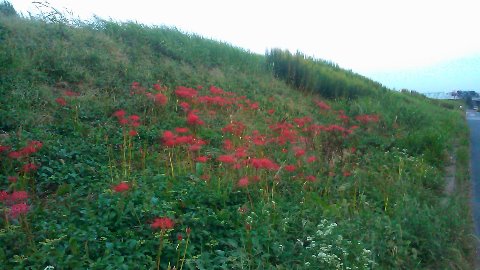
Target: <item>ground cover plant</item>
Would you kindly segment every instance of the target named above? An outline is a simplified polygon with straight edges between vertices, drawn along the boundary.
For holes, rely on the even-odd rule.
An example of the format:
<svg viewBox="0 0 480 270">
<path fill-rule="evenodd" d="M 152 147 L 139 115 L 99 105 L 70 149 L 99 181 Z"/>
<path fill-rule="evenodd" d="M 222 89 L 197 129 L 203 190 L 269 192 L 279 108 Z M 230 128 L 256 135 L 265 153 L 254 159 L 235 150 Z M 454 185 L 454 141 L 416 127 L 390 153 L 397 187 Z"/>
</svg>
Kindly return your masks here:
<svg viewBox="0 0 480 270">
<path fill-rule="evenodd" d="M 454 139 L 460 140 L 459 160 L 465 161 L 465 121 L 456 104 L 435 102 L 414 94 L 391 91 L 352 73 L 345 73 L 335 65 L 323 78 L 336 94 L 325 94 L 288 81 L 273 70 L 268 56 L 255 55 L 237 48 L 171 29 L 99 20 L 94 22 L 66 22 L 58 18 L 21 18 L 4 5 L 0 17 L 0 203 L 0 262 L 8 269 L 136 269 L 468 269 L 474 252 L 466 186 L 451 194 L 444 193 L 444 165 Z M 304 59 L 310 76 L 316 76 L 328 67 L 317 68 L 314 59 Z M 464 185 L 468 180 L 464 167 L 459 178 Z M 355 84 L 369 90 L 354 95 Z M 335 85 L 351 86 L 342 94 Z"/>
</svg>

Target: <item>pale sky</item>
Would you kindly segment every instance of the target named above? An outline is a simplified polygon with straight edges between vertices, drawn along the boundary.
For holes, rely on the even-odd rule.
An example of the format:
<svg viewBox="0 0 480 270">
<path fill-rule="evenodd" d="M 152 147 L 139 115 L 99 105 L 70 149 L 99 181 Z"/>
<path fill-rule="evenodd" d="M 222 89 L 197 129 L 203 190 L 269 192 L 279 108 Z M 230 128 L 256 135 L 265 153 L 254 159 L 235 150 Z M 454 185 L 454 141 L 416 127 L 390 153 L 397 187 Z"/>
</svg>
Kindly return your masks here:
<svg viewBox="0 0 480 270">
<path fill-rule="evenodd" d="M 433 1 L 427 0 L 319 0 L 315 1 L 299 0 L 294 1 L 270 0 L 193 0 L 149 1 L 145 0 L 127 1 L 95 0 L 49 0 L 50 5 L 62 11 L 66 9 L 82 19 L 89 20 L 93 15 L 117 21 L 136 21 L 144 24 L 174 26 L 180 30 L 227 42 L 233 45 L 261 54 L 271 48 L 283 48 L 294 52 L 298 50 L 308 55 L 335 62 L 344 68 L 349 69 L 378 81 L 390 88 L 407 88 L 423 92 L 449 91 L 456 89 L 480 90 L 479 67 L 480 61 L 471 61 L 480 58 L 480 35 L 478 29 L 480 25 L 480 1 L 464 0 Z M 10 0 L 16 10 L 25 14 L 38 12 L 31 0 Z M 411 76 L 412 71 L 422 74 L 426 72 L 429 76 Z M 471 77 L 465 78 L 465 74 L 475 74 Z M 455 68 L 450 67 L 449 63 L 454 63 Z"/>
</svg>

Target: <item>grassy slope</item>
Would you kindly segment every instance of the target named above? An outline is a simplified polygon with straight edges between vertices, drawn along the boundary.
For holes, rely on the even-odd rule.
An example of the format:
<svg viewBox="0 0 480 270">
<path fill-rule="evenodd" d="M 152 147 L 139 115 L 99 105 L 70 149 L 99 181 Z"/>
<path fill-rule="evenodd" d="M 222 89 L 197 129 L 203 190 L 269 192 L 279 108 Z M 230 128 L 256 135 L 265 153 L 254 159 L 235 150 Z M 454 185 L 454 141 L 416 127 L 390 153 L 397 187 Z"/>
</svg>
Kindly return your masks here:
<svg viewBox="0 0 480 270">
<path fill-rule="evenodd" d="M 265 67 L 265 58 L 230 46 L 165 28 L 150 28 L 131 23 L 121 24 L 100 21 L 87 25 L 68 26 L 0 16 L 0 144 L 19 149 L 31 140 L 42 140 L 43 148 L 28 159 L 41 166 L 35 173 L 23 174 L 18 171 L 26 160 L 13 160 L 1 153 L 0 190 L 25 189 L 29 192 L 30 211 L 24 219 L 12 219 L 8 226 L 3 218 L 0 236 L 0 261 L 9 268 L 42 267 L 49 265 L 64 268 L 118 269 L 130 266 L 154 268 L 161 234 L 149 228 L 155 217 L 166 216 L 174 219 L 176 224 L 163 243 L 162 266 L 181 264 L 187 236 L 184 229 L 192 227 L 184 267 L 206 269 L 274 268 L 317 269 L 339 267 L 387 269 L 466 269 L 472 252 L 467 198 L 459 192 L 443 203 L 443 159 L 452 137 L 465 138 L 462 114 L 452 104 L 431 101 L 414 95 L 386 91 L 352 100 L 328 100 L 331 110 L 320 110 L 314 101 L 321 101 L 322 97 L 295 90 L 276 78 Z M 234 102 L 249 107 L 246 99 L 259 103 L 259 110 L 204 105 L 187 100 L 205 122 L 203 126 L 189 129 L 198 137 L 209 142 L 199 152 L 212 158 L 205 164 L 191 161 L 193 155 L 183 147 L 166 148 L 161 138 L 164 131 L 186 126 L 185 115 L 174 92 L 178 86 L 194 87 L 205 86 L 200 95 L 206 95 L 211 84 L 240 97 Z M 296 124 L 293 119 L 307 116 L 320 125 L 361 126 L 347 137 L 326 131 L 315 137 L 294 126 L 290 129 L 298 134 L 295 141 L 279 146 L 278 142 L 259 147 L 244 139 L 256 130 L 272 139 L 278 135 L 268 127 L 276 123 Z M 274 170 L 256 170 L 250 165 L 237 170 L 215 160 L 221 155 L 233 152 L 223 148 L 225 138 L 231 139 L 234 145 L 247 147 L 247 157 L 268 157 L 281 167 Z M 130 95 L 132 81 L 138 81 L 153 93 L 152 85 L 158 82 L 167 87 L 168 104 L 157 106 L 142 94 Z M 124 132 L 112 113 L 119 109 L 141 116 L 139 135 L 124 141 Z M 246 127 L 241 136 L 223 133 L 220 129 L 232 121 L 243 122 Z M 361 124 L 353 117 L 364 114 L 379 114 L 379 123 Z M 68 106 L 61 107 L 55 101 L 67 88 L 79 93 L 79 97 L 65 97 Z M 132 186 L 129 192 L 117 195 L 111 187 L 125 180 Z M 249 176 L 249 189 L 237 187 L 237 180 Z M 351 119 L 345 124 L 337 117 L 341 109 Z M 11 185 L 6 178 L 11 175 L 20 175 L 20 181 Z M 305 157 L 294 157 L 298 147 L 306 150 Z M 289 164 L 297 166 L 296 172 L 287 172 L 284 167 Z M 306 156 L 315 156 L 315 163 L 306 162 Z M 306 176 L 315 176 L 315 182 L 306 181 Z M 211 180 L 203 181 L 201 177 L 208 174 Z M 308 138 L 302 144 L 299 135 Z"/>
</svg>

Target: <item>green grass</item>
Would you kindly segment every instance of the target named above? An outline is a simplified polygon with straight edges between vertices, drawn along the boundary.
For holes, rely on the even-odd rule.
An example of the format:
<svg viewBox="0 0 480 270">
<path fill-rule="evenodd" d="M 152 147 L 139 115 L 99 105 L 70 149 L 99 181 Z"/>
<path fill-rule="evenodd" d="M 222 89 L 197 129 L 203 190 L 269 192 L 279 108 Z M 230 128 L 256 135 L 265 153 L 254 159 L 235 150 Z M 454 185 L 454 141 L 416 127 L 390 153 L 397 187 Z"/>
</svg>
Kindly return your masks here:
<svg viewBox="0 0 480 270">
<path fill-rule="evenodd" d="M 0 262 L 8 269 L 42 269 L 50 265 L 58 269 L 156 269 L 160 258 L 160 268 L 214 269 L 470 269 L 473 251 L 468 200 L 467 133 L 463 114 L 455 104 L 430 100 L 417 95 L 372 89 L 370 94 L 330 99 L 315 92 L 299 90 L 274 75 L 264 56 L 173 29 L 99 20 L 72 25 L 0 15 L 0 145 L 12 147 L 0 154 L 0 189 L 9 193 L 22 190 L 28 191 L 29 212 L 15 217 L 11 216 L 12 199 L 4 199 L 0 204 L 0 227 Z M 454 138 L 462 143 L 458 151 L 460 189 L 448 197 L 444 192 L 444 166 Z M 189 127 L 189 134 L 198 139 L 170 148 L 164 134 L 179 127 Z M 41 141 L 44 147 L 21 159 L 8 158 L 8 152 L 21 149 L 33 140 Z M 141 119 L 138 127 L 122 126 L 113 114 L 120 109 Z M 205 124 L 197 126 L 187 124 L 188 115 L 180 106 L 186 101 Z M 156 82 L 167 88 L 161 92 L 169 100 L 163 105 L 156 104 L 145 93 L 158 93 L 153 86 Z M 174 228 L 152 229 L 151 225 L 158 216 L 174 220 Z M 174 91 L 181 86 L 199 90 L 195 99 L 180 98 Z M 227 105 L 204 104 L 198 96 L 227 98 Z M 238 168 L 218 160 L 221 155 L 235 154 Z M 24 174 L 21 169 L 26 162 L 38 164 L 38 170 Z M 198 153 L 187 150 L 199 139 L 206 141 Z M 131 187 L 125 192 L 115 192 L 113 187 L 124 181 Z M 232 94 L 210 94 L 211 84 Z M 348 72 L 349 83 L 369 84 Z M 232 134 L 221 130 L 232 123 L 240 130 Z M 262 165 L 251 160 L 262 158 L 274 161 L 274 165 Z M 365 124 L 355 118 L 366 115 L 375 119 Z M 194 159 L 201 155 L 210 157 L 205 164 Z M 246 187 L 239 186 L 239 180 L 245 177 L 250 181 Z M 17 183 L 9 183 L 7 176 L 18 176 Z M 331 109 L 320 109 L 317 102 L 328 104 Z M 65 98 L 66 106 L 59 105 L 55 99 Z M 67 90 L 75 91 L 79 96 L 66 96 Z M 236 150 L 225 147 L 227 138 Z M 296 166 L 293 172 L 287 171 L 287 165 Z M 348 130 L 345 136 L 334 128 Z M 135 130 L 139 135 L 129 136 L 129 130 Z M 338 75 L 345 72 L 332 65 Z M 141 86 L 131 87 L 137 81 Z"/>
</svg>

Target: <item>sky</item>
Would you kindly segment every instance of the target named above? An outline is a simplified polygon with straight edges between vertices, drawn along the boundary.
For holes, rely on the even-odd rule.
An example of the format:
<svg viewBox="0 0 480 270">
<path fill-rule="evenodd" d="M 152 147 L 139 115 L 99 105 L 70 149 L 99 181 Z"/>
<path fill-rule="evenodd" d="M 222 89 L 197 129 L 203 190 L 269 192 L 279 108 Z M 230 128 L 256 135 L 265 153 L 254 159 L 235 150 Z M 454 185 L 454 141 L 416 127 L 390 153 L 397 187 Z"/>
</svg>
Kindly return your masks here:
<svg viewBox="0 0 480 270">
<path fill-rule="evenodd" d="M 134 21 L 148 25 L 164 25 L 174 27 L 180 30 L 231 44 L 259 54 L 264 54 L 266 50 L 273 48 L 287 49 L 293 52 L 300 51 L 308 55 L 337 63 L 341 67 L 356 72 L 397 90 L 404 88 L 421 92 L 440 92 L 456 90 L 480 90 L 480 53 L 480 45 L 478 5 L 475 0 L 332 0 L 297 0 L 293 1 L 275 0 L 158 0 L 154 1 L 142 0 L 129 1 L 93 0 L 49 0 L 49 5 L 61 11 L 69 11 L 83 20 L 89 20 L 95 16 L 116 21 Z M 17 11 L 25 15 L 38 13 L 38 7 L 30 0 L 10 0 Z"/>
</svg>

